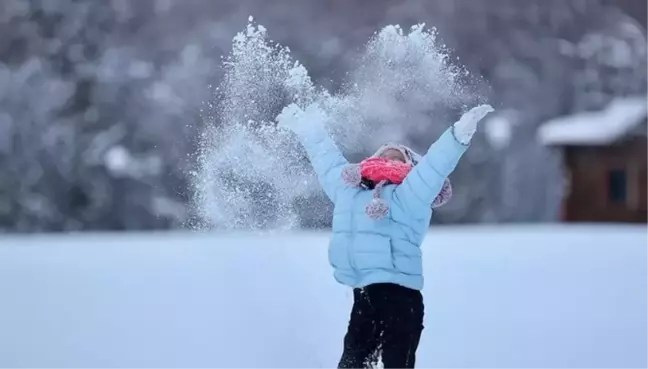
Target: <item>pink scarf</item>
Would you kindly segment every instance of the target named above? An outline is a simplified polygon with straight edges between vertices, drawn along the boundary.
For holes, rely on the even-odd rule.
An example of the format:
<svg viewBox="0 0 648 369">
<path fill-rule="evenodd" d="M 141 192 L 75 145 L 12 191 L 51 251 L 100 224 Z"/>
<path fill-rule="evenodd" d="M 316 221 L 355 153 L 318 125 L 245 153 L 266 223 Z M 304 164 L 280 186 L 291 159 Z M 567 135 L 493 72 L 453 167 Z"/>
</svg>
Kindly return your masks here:
<svg viewBox="0 0 648 369">
<path fill-rule="evenodd" d="M 385 217 L 389 212 L 389 206 L 387 202 L 380 198 L 380 192 L 382 187 L 387 184 L 394 184 L 398 185 L 402 183 L 413 167 L 413 165 L 381 157 L 370 157 L 357 164 L 348 165 L 342 172 L 343 180 L 348 184 L 354 186 L 361 186 L 363 180 L 369 180 L 375 185 L 372 201 L 365 207 L 365 211 L 370 218 L 377 220 Z M 452 195 L 452 188 L 449 180 L 446 179 L 440 192 L 437 196 L 432 204 L 432 208 L 437 208 L 447 203 Z"/>
<path fill-rule="evenodd" d="M 361 177 L 369 180 L 376 184 L 385 181 L 395 184 L 401 184 L 413 167 L 412 165 L 398 161 L 377 157 L 371 157 L 364 160 L 359 164 Z"/>
</svg>

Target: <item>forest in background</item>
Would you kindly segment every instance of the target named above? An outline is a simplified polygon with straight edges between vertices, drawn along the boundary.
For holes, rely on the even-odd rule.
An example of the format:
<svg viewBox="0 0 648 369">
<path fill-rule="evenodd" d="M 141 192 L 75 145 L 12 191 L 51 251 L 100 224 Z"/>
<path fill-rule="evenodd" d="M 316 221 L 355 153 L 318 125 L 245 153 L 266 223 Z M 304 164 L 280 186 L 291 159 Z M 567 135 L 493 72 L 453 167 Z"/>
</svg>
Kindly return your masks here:
<svg viewBox="0 0 648 369">
<path fill-rule="evenodd" d="M 438 223 L 511 222 L 542 222 L 558 220 L 563 188 L 560 153 L 542 145 L 535 135 L 540 124 L 554 117 L 603 107 L 615 97 L 646 93 L 646 1 L 566 0 L 525 1 L 513 0 L 447 0 L 394 2 L 386 0 L 328 1 L 278 0 L 188 0 L 3 0 L 0 4 L 0 231 L 13 232 L 96 230 L 133 230 L 180 228 L 196 222 L 190 203 L 189 173 L 195 168 L 198 137 L 207 124 L 221 124 L 206 120 L 201 112 L 222 78 L 221 57 L 230 52 L 233 36 L 244 28 L 250 15 L 267 28 L 271 39 L 289 47 L 318 83 L 334 91 L 370 36 L 386 24 L 401 24 L 404 28 L 422 22 L 437 28 L 440 36 L 463 66 L 484 78 L 483 86 L 478 86 L 509 127 L 509 137 L 503 141 L 485 125 L 453 177 L 457 197 L 433 216 Z M 327 227 L 330 221 L 321 208 L 330 204 L 321 196 L 296 203 L 302 227 Z M 448 115 L 447 120 L 430 122 L 429 135 L 410 137 L 408 143 L 422 152 L 455 117 Z"/>
</svg>

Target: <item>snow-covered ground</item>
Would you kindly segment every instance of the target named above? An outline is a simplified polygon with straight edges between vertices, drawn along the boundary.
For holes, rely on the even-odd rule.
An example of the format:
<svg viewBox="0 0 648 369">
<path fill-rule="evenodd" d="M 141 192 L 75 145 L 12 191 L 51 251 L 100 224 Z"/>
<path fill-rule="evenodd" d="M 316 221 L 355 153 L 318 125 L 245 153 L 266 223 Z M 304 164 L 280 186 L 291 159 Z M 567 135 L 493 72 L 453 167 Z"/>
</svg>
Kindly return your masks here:
<svg viewBox="0 0 648 369">
<path fill-rule="evenodd" d="M 0 367 L 332 367 L 337 365 L 351 301 L 350 291 L 334 283 L 327 261 L 327 233 L 201 235 L 180 233 L 4 236 L 0 239 Z M 592 226 L 586 227 L 540 226 L 536 227 L 434 227 L 424 247 L 426 279 L 426 327 L 418 353 L 418 367 L 647 367 L 647 236 L 646 227 L 618 226 Z"/>
</svg>

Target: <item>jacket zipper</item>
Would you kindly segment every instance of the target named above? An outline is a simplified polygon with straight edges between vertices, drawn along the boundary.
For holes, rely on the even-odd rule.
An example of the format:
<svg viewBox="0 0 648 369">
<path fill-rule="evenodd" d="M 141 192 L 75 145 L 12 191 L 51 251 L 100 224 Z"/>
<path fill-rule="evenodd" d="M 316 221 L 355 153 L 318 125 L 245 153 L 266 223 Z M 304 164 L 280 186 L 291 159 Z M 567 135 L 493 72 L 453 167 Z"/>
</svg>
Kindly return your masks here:
<svg viewBox="0 0 648 369">
<path fill-rule="evenodd" d="M 351 227 L 352 225 L 351 234 L 352 236 L 350 244 L 347 250 L 347 254 L 349 261 L 351 267 L 354 273 L 354 277 L 356 280 L 356 285 L 357 283 L 357 267 L 355 263 L 355 261 L 353 257 L 354 246 L 356 237 L 355 220 L 355 214 L 352 210 L 351 213 Z"/>
</svg>

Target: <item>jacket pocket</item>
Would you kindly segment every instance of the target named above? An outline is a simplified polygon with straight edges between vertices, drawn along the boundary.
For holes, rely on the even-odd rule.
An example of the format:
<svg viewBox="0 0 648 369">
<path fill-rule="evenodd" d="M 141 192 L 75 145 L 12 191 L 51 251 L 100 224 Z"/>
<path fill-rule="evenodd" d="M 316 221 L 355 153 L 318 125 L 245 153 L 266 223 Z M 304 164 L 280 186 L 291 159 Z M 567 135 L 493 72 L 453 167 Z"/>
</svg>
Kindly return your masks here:
<svg viewBox="0 0 648 369">
<path fill-rule="evenodd" d="M 353 257 L 356 268 L 361 271 L 375 269 L 385 269 L 390 270 L 394 269 L 391 242 L 389 237 L 376 234 L 358 234 L 353 245 Z"/>
<path fill-rule="evenodd" d="M 349 258 L 349 253 L 348 248 L 350 245 L 351 235 L 346 233 L 334 233 L 331 239 L 328 250 L 328 254 L 329 262 L 334 268 L 339 269 L 351 269 L 351 264 Z"/>
<path fill-rule="evenodd" d="M 418 246 L 406 241 L 397 239 L 392 241 L 393 243 L 393 259 L 395 269 L 401 273 L 411 275 L 422 275 L 422 252 L 419 246 Z"/>
</svg>

